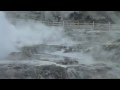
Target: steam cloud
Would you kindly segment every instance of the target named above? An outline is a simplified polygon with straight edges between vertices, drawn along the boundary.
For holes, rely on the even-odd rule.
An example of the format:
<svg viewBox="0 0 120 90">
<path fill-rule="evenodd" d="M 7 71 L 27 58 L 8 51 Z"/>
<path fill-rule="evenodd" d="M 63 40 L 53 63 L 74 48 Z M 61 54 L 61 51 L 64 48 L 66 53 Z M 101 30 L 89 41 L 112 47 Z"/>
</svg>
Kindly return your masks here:
<svg viewBox="0 0 120 90">
<path fill-rule="evenodd" d="M 64 34 L 64 29 L 61 27 L 56 28 L 54 27 L 49 27 L 44 25 L 40 23 L 28 22 L 26 23 L 25 21 L 21 21 L 21 23 L 20 23 L 15 26 L 14 26 L 10 23 L 9 22 L 5 16 L 4 12 L 0 12 L 0 59 L 4 58 L 5 57 L 12 52 L 17 50 L 16 46 L 17 47 L 21 47 L 27 45 L 44 44 L 50 44 L 54 43 L 59 44 L 64 44 L 69 40 L 70 42 L 69 38 L 67 38 Z"/>
<path fill-rule="evenodd" d="M 8 22 L 7 18 L 5 16 L 4 12 L 0 12 L 0 59 L 5 57 L 12 52 L 17 50 L 18 47 L 20 47 L 28 45 L 45 44 L 54 44 L 65 44 L 70 45 L 74 43 L 76 43 L 72 41 L 72 40 L 65 35 L 64 30 L 62 27 L 54 28 L 56 27 L 49 27 L 41 23 L 29 22 L 22 21 L 15 26 Z M 101 42 L 106 42 L 106 44 L 109 40 L 113 40 L 113 41 L 119 38 L 117 35 L 118 34 L 111 32 L 113 33 L 107 33 L 106 35 L 102 34 L 102 36 L 98 37 L 98 41 L 96 37 L 94 41 L 94 39 L 90 42 L 96 43 L 96 45 L 94 44 L 91 46 L 93 47 L 97 46 L 97 42 L 99 44 L 103 43 Z M 81 38 L 85 37 L 84 40 L 84 41 L 88 42 L 87 45 L 91 44 L 87 41 L 90 41 L 86 39 L 87 35 L 83 35 L 85 36 L 81 36 Z M 97 50 L 102 52 L 101 49 L 100 47 L 100 49 L 97 47 Z M 96 53 L 96 51 L 95 50 L 91 51 Z M 75 36 L 79 36 L 81 35 L 77 35 Z M 108 38 L 106 37 L 110 37 L 110 39 Z M 65 11 L 61 12 L 64 13 L 64 12 Z M 49 11 L 48 13 L 50 13 Z M 69 11 L 68 13 L 70 13 Z M 94 55 L 95 57 L 95 54 Z"/>
</svg>

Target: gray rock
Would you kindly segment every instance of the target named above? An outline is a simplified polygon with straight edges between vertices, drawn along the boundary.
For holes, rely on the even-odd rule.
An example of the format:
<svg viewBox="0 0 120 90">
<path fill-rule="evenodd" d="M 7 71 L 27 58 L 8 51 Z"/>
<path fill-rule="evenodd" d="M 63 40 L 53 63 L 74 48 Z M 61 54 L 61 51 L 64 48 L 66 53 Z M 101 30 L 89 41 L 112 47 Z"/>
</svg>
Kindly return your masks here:
<svg viewBox="0 0 120 90">
<path fill-rule="evenodd" d="M 87 65 L 77 65 L 67 66 L 67 68 L 61 67 L 62 66 L 50 65 L 46 65 L 38 66 L 22 64 L 5 64 L 3 65 L 4 64 L 0 65 L 0 79 L 97 79 L 114 78 L 118 78 L 117 76 L 115 77 L 114 73 L 110 73 L 111 70 L 112 72 L 112 68 L 108 67 L 107 66 L 103 64 Z"/>
<path fill-rule="evenodd" d="M 77 60 L 66 57 L 65 56 L 64 60 L 57 61 L 56 63 L 64 65 L 76 65 L 80 63 L 77 61 Z"/>
</svg>

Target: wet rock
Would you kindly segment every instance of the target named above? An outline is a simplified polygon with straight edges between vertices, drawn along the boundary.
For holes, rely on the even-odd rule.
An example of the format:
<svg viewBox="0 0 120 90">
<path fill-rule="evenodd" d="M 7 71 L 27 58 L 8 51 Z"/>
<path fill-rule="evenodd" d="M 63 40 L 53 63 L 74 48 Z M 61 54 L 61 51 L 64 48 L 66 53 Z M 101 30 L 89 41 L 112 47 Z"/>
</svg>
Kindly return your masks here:
<svg viewBox="0 0 120 90">
<path fill-rule="evenodd" d="M 67 79 L 68 76 L 67 75 L 66 69 L 58 66 L 52 65 L 48 66 L 46 66 L 36 67 L 36 71 L 39 76 L 39 78 L 46 79 Z"/>
<path fill-rule="evenodd" d="M 115 77 L 114 73 L 109 73 L 112 72 L 112 68 L 109 67 L 104 64 L 85 65 L 71 65 L 67 66 L 67 68 L 61 66 L 53 65 L 42 65 L 38 66 L 40 65 L 35 66 L 35 65 L 19 64 L 3 64 L 5 65 L 0 65 L 0 78 L 3 79 L 97 79 L 114 78 L 118 78 L 117 76 Z"/>
<path fill-rule="evenodd" d="M 77 60 L 66 57 L 65 56 L 64 60 L 57 61 L 56 63 L 64 65 L 76 65 L 80 63 L 77 61 Z"/>
<path fill-rule="evenodd" d="M 22 47 L 21 51 L 26 54 L 28 54 L 28 56 L 32 54 L 37 54 L 41 53 L 50 52 L 60 51 L 65 48 L 68 48 L 66 46 L 60 45 L 47 45 L 41 44 L 41 45 L 27 46 Z"/>
<path fill-rule="evenodd" d="M 88 65 L 83 66 L 79 66 L 81 65 L 75 67 L 69 68 L 67 70 L 68 74 L 69 72 L 68 76 L 69 78 L 76 79 L 100 79 L 104 78 L 104 77 L 108 72 L 109 71 L 112 69 L 108 67 L 107 66 L 102 64 L 97 64 L 99 65 L 86 66 Z M 106 76 L 105 78 L 107 78 Z"/>
<path fill-rule="evenodd" d="M 103 49 L 109 51 L 113 50 L 114 49 L 120 50 L 120 39 L 119 39 L 115 41 L 110 44 L 106 45 L 103 45 Z"/>
<path fill-rule="evenodd" d="M 3 79 L 63 79 L 67 78 L 67 76 L 66 69 L 58 66 L 53 65 L 37 66 L 23 65 L 19 65 L 19 69 L 17 65 L 13 65 L 12 67 L 9 67 L 9 65 L 3 65 L 1 66 L 0 64 L 0 78 Z"/>
<path fill-rule="evenodd" d="M 7 60 L 23 60 L 30 59 L 30 55 L 22 52 L 14 52 L 8 55 L 8 56 L 3 59 Z"/>
<path fill-rule="evenodd" d="M 72 52 L 73 50 L 73 48 L 71 47 L 67 47 L 69 48 L 64 49 L 64 53 Z"/>
<path fill-rule="evenodd" d="M 21 50 L 24 55 L 29 57 L 33 54 L 35 54 L 39 52 L 39 45 L 35 45 L 33 46 L 26 46 L 22 47 L 22 49 Z"/>
<path fill-rule="evenodd" d="M 75 52 L 80 52 L 86 48 L 86 46 L 81 44 L 75 44 L 77 45 L 73 45 L 68 47 L 63 50 L 65 50 L 64 53 Z"/>
</svg>

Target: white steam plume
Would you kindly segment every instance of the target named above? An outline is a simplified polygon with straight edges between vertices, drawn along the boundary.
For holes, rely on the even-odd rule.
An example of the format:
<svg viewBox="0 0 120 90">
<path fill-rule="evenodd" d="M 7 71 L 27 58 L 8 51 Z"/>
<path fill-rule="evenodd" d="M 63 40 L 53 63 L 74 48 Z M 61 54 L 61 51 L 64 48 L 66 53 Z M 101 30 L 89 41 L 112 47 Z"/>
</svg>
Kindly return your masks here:
<svg viewBox="0 0 120 90">
<path fill-rule="evenodd" d="M 12 50 L 13 52 L 15 48 L 14 49 L 14 45 L 13 42 L 14 44 L 13 38 L 14 40 L 13 36 L 13 32 L 14 28 L 7 20 L 3 12 L 0 12 L 0 58 L 2 58 L 9 54 Z"/>
<path fill-rule="evenodd" d="M 4 12 L 0 12 L 0 59 L 3 58 L 12 52 L 16 50 L 16 47 L 27 45 L 45 44 L 54 44 L 52 43 L 60 44 L 71 43 L 71 40 L 64 35 L 64 29 L 61 27 L 56 28 L 54 27 L 49 27 L 40 23 L 28 22 L 23 21 L 15 26 L 14 26 L 10 23 L 8 21 L 5 16 Z"/>
</svg>

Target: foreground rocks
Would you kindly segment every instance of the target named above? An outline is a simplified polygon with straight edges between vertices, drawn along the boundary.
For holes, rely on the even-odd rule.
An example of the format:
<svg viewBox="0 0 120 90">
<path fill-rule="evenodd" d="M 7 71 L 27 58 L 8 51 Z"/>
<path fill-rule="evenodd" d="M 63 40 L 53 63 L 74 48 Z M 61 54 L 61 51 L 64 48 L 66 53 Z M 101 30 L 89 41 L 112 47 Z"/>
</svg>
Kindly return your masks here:
<svg viewBox="0 0 120 90">
<path fill-rule="evenodd" d="M 107 66 L 103 64 L 91 65 L 75 65 L 61 66 L 50 64 L 52 65 L 36 65 L 20 64 L 4 64 L 0 65 L 0 79 L 97 79 L 114 78 L 119 78 L 113 74 L 108 73 L 112 71 L 112 68 L 108 67 Z"/>
</svg>

